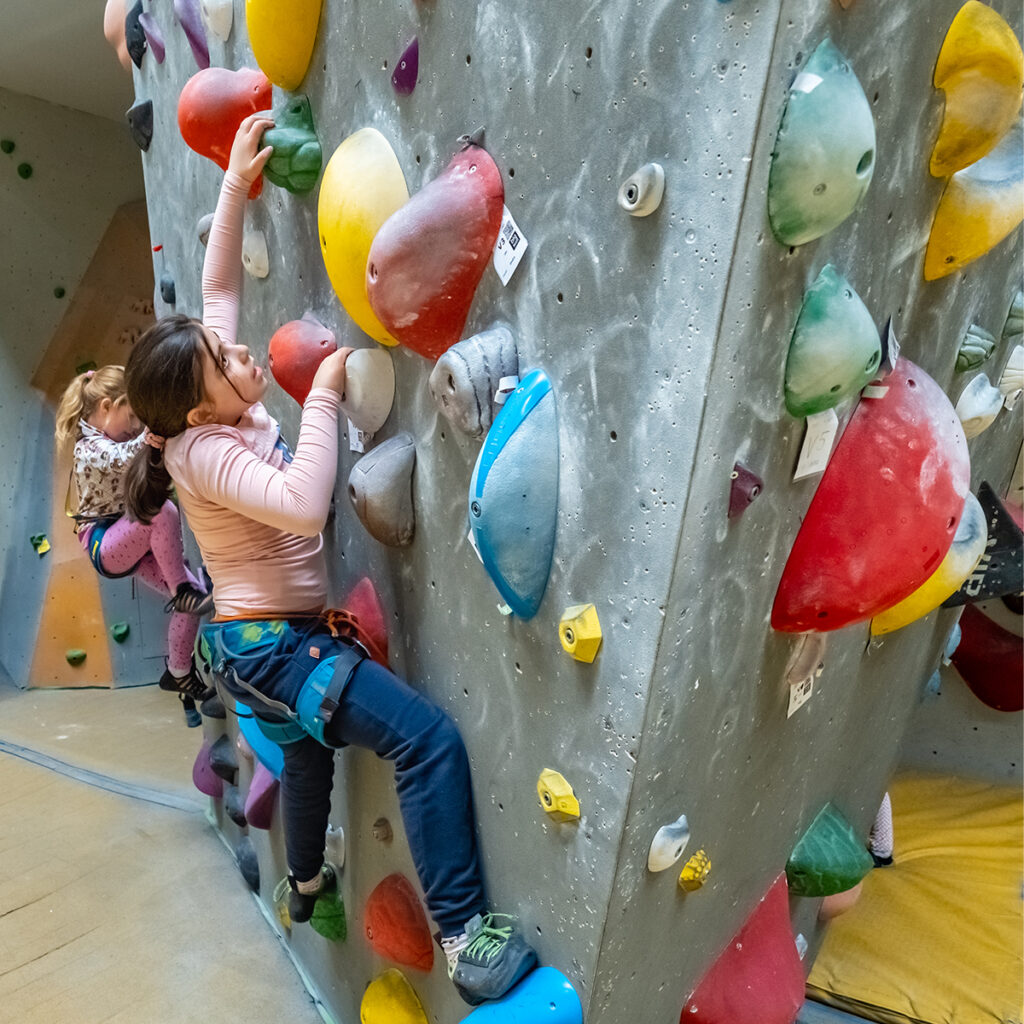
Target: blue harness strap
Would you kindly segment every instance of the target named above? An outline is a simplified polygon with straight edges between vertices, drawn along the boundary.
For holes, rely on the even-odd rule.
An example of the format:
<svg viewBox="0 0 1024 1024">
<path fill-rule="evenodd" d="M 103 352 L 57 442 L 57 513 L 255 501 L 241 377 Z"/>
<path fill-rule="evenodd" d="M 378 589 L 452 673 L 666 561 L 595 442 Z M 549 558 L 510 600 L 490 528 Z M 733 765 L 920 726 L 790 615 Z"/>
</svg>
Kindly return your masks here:
<svg viewBox="0 0 1024 1024">
<path fill-rule="evenodd" d="M 111 579 L 118 579 L 130 576 L 135 573 L 141 563 L 142 558 L 126 571 L 115 573 L 107 571 L 102 564 L 100 553 L 101 544 L 106 532 L 120 517 L 115 517 L 108 520 L 100 520 L 93 526 L 89 537 L 88 548 L 88 555 L 95 569 L 101 576 Z"/>
</svg>

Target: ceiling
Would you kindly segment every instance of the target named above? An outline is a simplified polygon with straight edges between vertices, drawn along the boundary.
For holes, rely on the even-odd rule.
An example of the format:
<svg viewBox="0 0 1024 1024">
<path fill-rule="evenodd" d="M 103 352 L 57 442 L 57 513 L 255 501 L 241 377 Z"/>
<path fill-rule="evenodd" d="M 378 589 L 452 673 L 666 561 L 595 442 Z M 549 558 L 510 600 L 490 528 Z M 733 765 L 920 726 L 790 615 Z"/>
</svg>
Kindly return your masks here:
<svg viewBox="0 0 1024 1024">
<path fill-rule="evenodd" d="M 121 66 L 103 34 L 104 0 L 0 0 L 0 87 L 119 122 L 135 97 L 131 76 Z"/>
</svg>

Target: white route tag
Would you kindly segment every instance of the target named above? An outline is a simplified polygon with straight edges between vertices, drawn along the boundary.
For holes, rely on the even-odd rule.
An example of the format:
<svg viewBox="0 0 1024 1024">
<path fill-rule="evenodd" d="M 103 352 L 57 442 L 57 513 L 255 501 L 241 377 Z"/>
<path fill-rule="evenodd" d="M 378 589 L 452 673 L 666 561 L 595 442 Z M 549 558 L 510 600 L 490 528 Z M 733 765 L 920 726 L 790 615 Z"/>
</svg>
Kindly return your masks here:
<svg viewBox="0 0 1024 1024">
<path fill-rule="evenodd" d="M 468 533 L 468 540 L 471 546 L 481 563 L 482 565 L 483 561 L 472 529 L 471 527 Z"/>
<path fill-rule="evenodd" d="M 813 414 L 806 418 L 806 434 L 793 479 L 798 480 L 824 471 L 828 463 L 839 424 L 838 417 L 834 409 L 827 409 L 822 412 Z"/>
<path fill-rule="evenodd" d="M 811 698 L 813 691 L 814 678 L 812 674 L 796 685 L 790 687 L 789 702 L 787 718 L 791 717 Z"/>
<path fill-rule="evenodd" d="M 874 399 L 882 399 L 887 393 L 890 386 L 875 383 L 871 383 L 864 387 L 861 394 L 863 398 Z"/>
<path fill-rule="evenodd" d="M 507 207 L 503 207 L 503 213 L 498 238 L 493 251 L 493 265 L 503 285 L 507 284 L 523 256 L 528 246 L 527 240 L 515 222 Z"/>
<path fill-rule="evenodd" d="M 360 453 L 365 453 L 367 446 L 372 441 L 373 435 L 366 432 L 357 427 L 350 419 L 348 422 L 349 444 L 350 451 Z"/>
<path fill-rule="evenodd" d="M 801 72 L 795 79 L 791 88 L 794 91 L 798 91 L 804 93 L 810 93 L 822 83 L 823 79 L 819 76 L 813 73 L 807 72 Z"/>
</svg>

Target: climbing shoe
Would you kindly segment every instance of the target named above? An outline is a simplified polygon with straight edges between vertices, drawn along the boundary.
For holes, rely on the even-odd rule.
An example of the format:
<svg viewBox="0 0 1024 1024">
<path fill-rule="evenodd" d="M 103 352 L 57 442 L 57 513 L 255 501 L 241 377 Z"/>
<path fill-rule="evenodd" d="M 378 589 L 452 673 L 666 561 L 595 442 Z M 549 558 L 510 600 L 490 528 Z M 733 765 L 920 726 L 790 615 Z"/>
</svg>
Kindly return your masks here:
<svg viewBox="0 0 1024 1024">
<path fill-rule="evenodd" d="M 537 954 L 515 930 L 512 916 L 497 914 L 478 915 L 467 921 L 465 934 L 441 942 L 450 962 L 450 977 L 463 1000 L 472 1006 L 499 998 L 537 965 Z M 449 949 L 458 951 L 453 959 Z"/>
<path fill-rule="evenodd" d="M 202 702 L 214 695 L 214 690 L 206 685 L 198 675 L 193 663 L 186 675 L 180 678 L 175 676 L 166 668 L 158 682 L 159 689 L 186 695 L 196 701 Z"/>
<path fill-rule="evenodd" d="M 320 873 L 321 885 L 314 893 L 300 893 L 294 876 L 288 875 L 288 913 L 292 924 L 309 921 L 312 928 L 325 938 L 342 942 L 347 936 L 347 926 L 344 905 L 339 894 L 336 875 L 330 864 L 324 864 Z"/>
<path fill-rule="evenodd" d="M 198 616 L 202 616 L 213 610 L 214 606 L 212 592 L 204 592 L 187 581 L 178 585 L 175 595 L 164 606 L 164 612 L 178 612 Z"/>
<path fill-rule="evenodd" d="M 179 693 L 179 698 L 183 706 L 185 720 L 187 728 L 195 728 L 202 725 L 202 717 L 197 709 L 193 698 L 184 693 Z"/>
</svg>

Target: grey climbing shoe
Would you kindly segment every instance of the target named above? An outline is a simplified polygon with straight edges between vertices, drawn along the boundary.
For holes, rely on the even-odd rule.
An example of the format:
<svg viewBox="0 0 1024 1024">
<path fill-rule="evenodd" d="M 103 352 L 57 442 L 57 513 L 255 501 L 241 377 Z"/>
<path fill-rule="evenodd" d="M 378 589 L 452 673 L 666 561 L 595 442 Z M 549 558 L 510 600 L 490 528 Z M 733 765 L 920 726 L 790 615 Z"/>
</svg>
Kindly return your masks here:
<svg viewBox="0 0 1024 1024">
<path fill-rule="evenodd" d="M 514 928 L 514 919 L 508 915 L 488 914 L 475 916 L 466 925 L 466 946 L 459 952 L 452 976 L 452 981 L 464 1001 L 472 1005 L 499 998 L 537 965 L 537 954 Z"/>
</svg>

